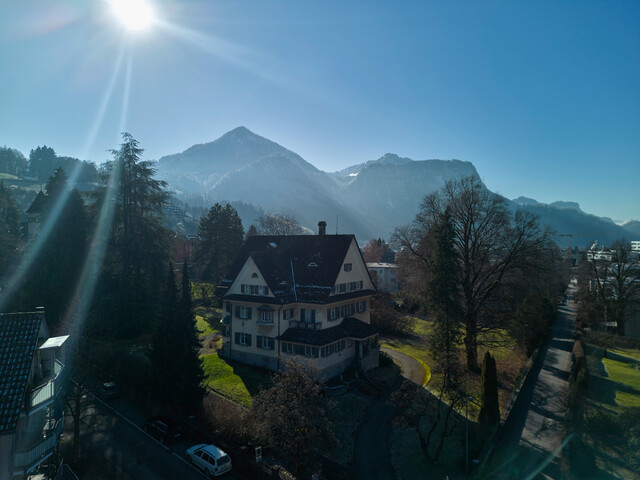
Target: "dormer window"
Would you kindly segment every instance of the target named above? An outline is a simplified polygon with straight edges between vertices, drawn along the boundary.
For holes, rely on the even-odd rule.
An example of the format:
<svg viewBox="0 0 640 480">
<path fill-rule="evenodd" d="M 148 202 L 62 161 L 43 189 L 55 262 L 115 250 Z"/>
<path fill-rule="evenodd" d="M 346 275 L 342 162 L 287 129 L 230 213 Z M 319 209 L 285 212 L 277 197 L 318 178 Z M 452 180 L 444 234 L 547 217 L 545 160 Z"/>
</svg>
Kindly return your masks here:
<svg viewBox="0 0 640 480">
<path fill-rule="evenodd" d="M 307 266 L 309 268 L 317 268 L 318 266 L 318 264 L 314 262 L 310 262 Z"/>
<path fill-rule="evenodd" d="M 256 279 L 258 278 L 258 274 L 254 272 L 253 274 L 252 272 L 251 278 L 256 278 Z"/>
</svg>

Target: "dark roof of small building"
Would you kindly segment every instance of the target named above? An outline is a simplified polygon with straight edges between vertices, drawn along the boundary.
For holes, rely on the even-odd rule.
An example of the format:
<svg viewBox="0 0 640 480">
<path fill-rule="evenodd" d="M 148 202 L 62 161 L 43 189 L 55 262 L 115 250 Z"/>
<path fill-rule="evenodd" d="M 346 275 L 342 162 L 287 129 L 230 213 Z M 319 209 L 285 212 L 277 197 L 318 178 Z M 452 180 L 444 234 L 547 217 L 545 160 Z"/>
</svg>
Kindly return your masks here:
<svg viewBox="0 0 640 480">
<path fill-rule="evenodd" d="M 39 329 L 44 319 L 44 312 L 33 312 L 29 313 L 18 313 L 0 314 L 0 435 L 15 429 L 24 400 L 30 370 L 34 354 L 37 346 Z"/>
<path fill-rule="evenodd" d="M 324 346 L 345 338 L 364 339 L 375 335 L 379 332 L 371 325 L 355 318 L 347 317 L 338 325 L 326 329 L 316 330 L 301 328 L 289 328 L 281 335 L 277 339 L 281 341 L 297 343 L 318 346 Z"/>
<path fill-rule="evenodd" d="M 46 202 L 46 195 L 41 190 L 36 196 L 28 209 L 26 213 L 31 214 L 42 213 L 44 209 L 44 206 Z"/>
<path fill-rule="evenodd" d="M 249 257 L 253 259 L 279 304 L 296 302 L 317 303 L 325 303 L 331 293 L 342 264 L 350 246 L 355 237 L 350 235 L 302 235 L 280 236 L 252 236 L 248 238 L 235 262 L 232 266 L 224 280 L 219 291 L 222 295 L 229 288 Z"/>
</svg>

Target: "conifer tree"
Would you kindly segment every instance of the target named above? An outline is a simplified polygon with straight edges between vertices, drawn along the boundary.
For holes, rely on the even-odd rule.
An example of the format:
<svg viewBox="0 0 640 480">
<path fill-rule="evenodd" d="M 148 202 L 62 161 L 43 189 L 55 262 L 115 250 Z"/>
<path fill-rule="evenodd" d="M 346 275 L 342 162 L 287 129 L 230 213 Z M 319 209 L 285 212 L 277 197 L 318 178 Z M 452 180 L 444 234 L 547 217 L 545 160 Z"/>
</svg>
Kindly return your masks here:
<svg viewBox="0 0 640 480">
<path fill-rule="evenodd" d="M 482 366 L 481 381 L 481 408 L 479 416 L 479 422 L 483 430 L 487 432 L 500 421 L 500 416 L 497 385 L 497 376 L 495 360 L 488 351 L 485 354 Z"/>
</svg>

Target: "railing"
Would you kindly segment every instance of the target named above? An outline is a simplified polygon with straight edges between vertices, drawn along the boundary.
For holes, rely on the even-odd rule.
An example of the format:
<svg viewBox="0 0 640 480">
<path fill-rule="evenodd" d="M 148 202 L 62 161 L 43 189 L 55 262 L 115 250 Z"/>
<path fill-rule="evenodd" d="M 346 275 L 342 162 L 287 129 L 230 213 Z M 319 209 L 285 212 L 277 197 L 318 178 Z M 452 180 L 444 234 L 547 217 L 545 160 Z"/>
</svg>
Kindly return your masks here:
<svg viewBox="0 0 640 480">
<path fill-rule="evenodd" d="M 25 451 L 14 454 L 13 468 L 17 469 L 31 469 L 38 463 L 46 458 L 53 450 L 57 444 L 64 426 L 64 421 L 61 417 L 53 431 L 49 431 L 47 436 L 41 441 L 36 444 L 29 449 Z"/>
<path fill-rule="evenodd" d="M 317 330 L 321 329 L 321 322 L 315 322 L 295 321 L 290 321 L 290 328 L 294 328 L 307 329 Z"/>
<path fill-rule="evenodd" d="M 257 325 L 270 326 L 276 325 L 274 324 L 276 323 L 272 320 L 257 320 Z"/>
<path fill-rule="evenodd" d="M 46 402 L 54 398 L 60 391 L 62 387 L 62 383 L 64 367 L 62 363 L 57 360 L 54 363 L 53 378 L 46 383 L 38 387 L 31 390 L 28 395 L 27 402 L 27 410 L 30 410 L 45 403 Z"/>
</svg>

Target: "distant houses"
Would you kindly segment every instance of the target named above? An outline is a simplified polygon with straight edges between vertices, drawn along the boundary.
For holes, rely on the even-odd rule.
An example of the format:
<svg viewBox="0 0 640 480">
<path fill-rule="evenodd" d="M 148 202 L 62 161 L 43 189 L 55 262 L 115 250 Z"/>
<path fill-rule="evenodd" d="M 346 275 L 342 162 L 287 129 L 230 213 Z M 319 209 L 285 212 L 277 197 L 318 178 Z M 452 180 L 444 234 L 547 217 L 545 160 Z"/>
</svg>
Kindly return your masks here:
<svg viewBox="0 0 640 480">
<path fill-rule="evenodd" d="M 224 313 L 222 354 L 238 361 L 274 370 L 279 370 L 286 359 L 295 358 L 311 363 L 325 379 L 337 376 L 350 366 L 366 371 L 378 366 L 378 331 L 370 325 L 370 300 L 376 291 L 353 235 L 326 235 L 326 222 L 320 222 L 318 235 L 268 236 L 255 236 L 249 237 L 219 290 L 222 295 Z"/>
</svg>

